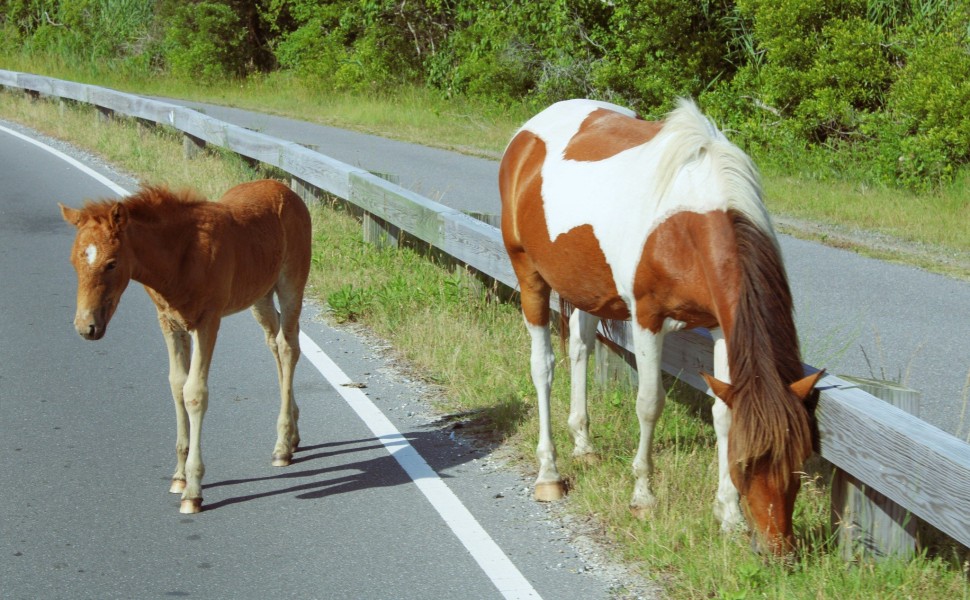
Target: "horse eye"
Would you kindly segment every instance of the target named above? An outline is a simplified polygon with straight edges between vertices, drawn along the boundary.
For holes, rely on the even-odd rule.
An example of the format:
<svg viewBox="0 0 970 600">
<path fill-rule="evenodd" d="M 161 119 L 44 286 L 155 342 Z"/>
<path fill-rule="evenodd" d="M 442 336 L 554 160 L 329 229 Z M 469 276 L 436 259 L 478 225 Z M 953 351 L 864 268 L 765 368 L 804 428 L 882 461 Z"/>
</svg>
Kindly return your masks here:
<svg viewBox="0 0 970 600">
<path fill-rule="evenodd" d="M 105 268 L 106 271 L 110 271 L 115 269 L 117 265 L 116 261 L 113 260 L 106 263 Z"/>
</svg>

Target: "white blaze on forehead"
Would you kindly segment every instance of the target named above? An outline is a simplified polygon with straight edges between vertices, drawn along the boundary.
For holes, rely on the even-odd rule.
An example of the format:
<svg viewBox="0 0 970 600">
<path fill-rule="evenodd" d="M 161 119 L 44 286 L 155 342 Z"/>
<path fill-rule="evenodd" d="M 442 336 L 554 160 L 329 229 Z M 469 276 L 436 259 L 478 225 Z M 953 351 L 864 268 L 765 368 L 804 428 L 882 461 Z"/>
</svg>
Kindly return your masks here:
<svg viewBox="0 0 970 600">
<path fill-rule="evenodd" d="M 89 265 L 93 265 L 97 257 L 97 249 L 95 245 L 92 244 L 87 247 L 85 251 L 85 255 L 87 259 Z"/>
<path fill-rule="evenodd" d="M 596 161 L 565 160 L 562 155 L 588 114 L 600 108 L 607 108 L 629 116 L 635 113 L 606 103 L 579 100 L 557 103 L 522 126 L 543 140 L 547 151 L 542 173 L 544 210 L 551 241 L 578 226 L 591 225 L 613 273 L 614 281 L 622 297 L 631 301 L 634 275 L 647 236 L 670 215 L 686 210 L 699 213 L 725 208 L 725 196 L 717 191 L 721 185 L 711 174 L 709 158 L 684 166 L 676 177 L 674 185 L 662 197 L 652 184 L 656 182 L 659 165 L 670 140 L 664 131 L 651 141 L 625 150 L 604 160 Z"/>
</svg>

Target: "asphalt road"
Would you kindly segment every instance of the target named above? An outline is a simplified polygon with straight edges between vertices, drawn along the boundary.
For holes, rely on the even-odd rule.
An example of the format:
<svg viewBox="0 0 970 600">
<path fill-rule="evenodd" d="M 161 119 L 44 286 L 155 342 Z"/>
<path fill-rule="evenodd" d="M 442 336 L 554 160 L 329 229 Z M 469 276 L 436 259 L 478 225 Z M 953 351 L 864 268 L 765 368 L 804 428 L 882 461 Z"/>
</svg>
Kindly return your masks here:
<svg viewBox="0 0 970 600">
<path fill-rule="evenodd" d="M 44 150 L 0 130 L 0 424 L 0 598 L 198 598 L 484 598 L 529 597 L 589 599 L 611 597 L 616 575 L 568 542 L 571 534 L 529 497 L 528 482 L 458 438 L 451 426 L 434 423 L 420 403 L 420 386 L 395 370 L 370 343 L 321 322 L 313 305 L 305 309 L 302 330 L 344 371 L 346 380 L 366 384 L 363 390 L 329 382 L 308 359 L 309 344 L 296 372 L 295 390 L 301 409 L 302 448 L 289 469 L 270 467 L 278 398 L 275 369 L 256 322 L 245 312 L 223 321 L 209 382 L 211 397 L 204 430 L 205 512 L 190 517 L 178 514 L 178 497 L 166 491 L 174 464 L 174 419 L 167 379 L 167 357 L 151 303 L 139 284 L 129 287 L 103 341 L 83 341 L 72 329 L 76 280 L 68 259 L 74 229 L 62 222 L 55 201 L 79 205 L 82 199 L 115 196 L 109 188 Z M 368 408 L 400 433 L 379 435 L 357 415 Z M 119 185 L 132 189 L 136 183 L 61 145 Z"/>
<path fill-rule="evenodd" d="M 970 366 L 970 284 L 934 274 L 915 268 L 872 259 L 846 251 L 782 235 L 781 242 L 796 304 L 796 317 L 805 362 L 837 374 L 898 381 L 922 393 L 919 416 L 936 427 L 965 439 L 970 435 L 970 411 L 967 387 Z M 396 174 L 401 185 L 459 210 L 498 214 L 500 205 L 497 188 L 498 162 L 489 160 L 280 117 L 207 104 L 164 99 L 195 108 L 215 118 L 309 146 L 340 161 L 376 172 Z"/>
</svg>

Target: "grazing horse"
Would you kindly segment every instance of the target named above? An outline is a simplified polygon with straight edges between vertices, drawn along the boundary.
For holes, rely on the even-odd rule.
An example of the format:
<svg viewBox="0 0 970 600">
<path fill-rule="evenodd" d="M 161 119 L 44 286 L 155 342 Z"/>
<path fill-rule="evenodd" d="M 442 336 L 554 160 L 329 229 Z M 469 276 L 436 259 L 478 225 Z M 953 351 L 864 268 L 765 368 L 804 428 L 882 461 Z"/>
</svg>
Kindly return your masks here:
<svg viewBox="0 0 970 600">
<path fill-rule="evenodd" d="M 291 381 L 299 355 L 299 319 L 311 255 L 311 227 L 309 211 L 301 199 L 281 182 L 265 180 L 241 184 L 229 190 L 218 202 L 210 202 L 188 190 L 176 193 L 164 187 L 147 187 L 120 201 L 89 202 L 80 210 L 60 205 L 63 218 L 78 229 L 70 258 L 78 277 L 77 310 L 73 325 L 84 339 L 100 340 L 130 280 L 141 282 L 156 306 L 169 357 L 169 379 L 177 416 L 177 465 L 169 491 L 182 494 L 180 512 L 190 514 L 201 511 L 201 482 L 204 472 L 201 450 L 201 426 L 208 402 L 208 373 L 221 318 L 249 307 L 266 334 L 266 341 L 276 359 L 282 404 L 277 423 L 278 437 L 271 461 L 274 466 L 288 466 L 299 443 L 298 412 Z M 279 312 L 273 302 L 274 292 L 279 302 Z"/>
<path fill-rule="evenodd" d="M 591 458 L 586 401 L 586 363 L 599 319 L 631 320 L 639 382 L 636 405 L 641 437 L 633 464 L 635 483 L 630 507 L 640 518 L 657 503 L 651 489 L 653 431 L 665 401 L 659 368 L 664 334 L 686 327 L 709 327 L 715 340 L 714 376 L 704 375 L 716 397 L 713 412 L 718 445 L 719 479 L 714 511 L 724 531 L 745 526 L 738 495 L 744 495 L 749 521 L 771 551 L 781 554 L 792 548 L 791 513 L 800 482 L 797 472 L 812 450 L 808 410 L 804 403 L 822 373 L 804 377 L 793 314 L 792 299 L 777 241 L 761 198 L 759 176 L 750 159 L 719 132 L 690 101 L 682 100 L 662 123 L 642 120 L 626 108 L 585 99 L 556 103 L 529 120 L 510 141 L 499 168 L 503 239 L 519 283 L 524 317 L 532 339 L 531 374 L 537 390 L 540 424 L 535 499 L 542 501 L 558 499 L 566 492 L 556 466 L 548 411 L 554 363 L 549 330 L 551 290 L 577 309 L 570 316 L 571 409 L 568 423 L 574 440 L 574 457 Z"/>
</svg>

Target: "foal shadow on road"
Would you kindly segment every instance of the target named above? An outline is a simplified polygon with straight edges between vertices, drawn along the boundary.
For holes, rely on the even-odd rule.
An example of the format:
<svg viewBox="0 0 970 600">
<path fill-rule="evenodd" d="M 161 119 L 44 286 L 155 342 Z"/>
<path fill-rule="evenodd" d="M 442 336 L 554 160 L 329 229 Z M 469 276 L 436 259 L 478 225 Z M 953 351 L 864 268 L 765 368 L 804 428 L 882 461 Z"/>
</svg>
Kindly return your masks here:
<svg viewBox="0 0 970 600">
<path fill-rule="evenodd" d="M 206 512 L 237 504 L 276 496 L 293 495 L 298 499 L 313 500 L 367 489 L 403 485 L 413 482 L 411 478 L 378 438 L 371 438 L 325 443 L 299 448 L 290 466 L 271 476 L 226 480 L 203 484 L 204 493 L 221 488 L 246 489 L 248 493 L 227 497 L 203 505 Z M 445 431 L 434 429 L 428 431 L 410 432 L 402 434 L 407 441 L 438 474 L 443 479 L 450 478 L 446 470 L 470 461 L 481 454 L 450 441 Z M 391 446 L 403 443 L 399 440 Z"/>
</svg>

